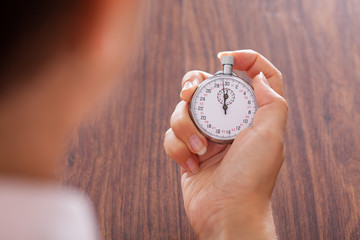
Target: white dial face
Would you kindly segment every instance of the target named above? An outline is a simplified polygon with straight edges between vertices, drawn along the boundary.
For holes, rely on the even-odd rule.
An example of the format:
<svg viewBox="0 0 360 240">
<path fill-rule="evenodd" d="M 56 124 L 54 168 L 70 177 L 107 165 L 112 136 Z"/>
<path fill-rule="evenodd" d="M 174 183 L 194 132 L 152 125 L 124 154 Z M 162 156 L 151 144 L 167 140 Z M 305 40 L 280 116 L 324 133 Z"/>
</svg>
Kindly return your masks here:
<svg viewBox="0 0 360 240">
<path fill-rule="evenodd" d="M 239 132 L 251 126 L 257 107 L 256 97 L 250 85 L 248 85 L 245 81 L 233 76 L 225 76 L 216 76 L 207 80 L 199 86 L 193 97 L 191 104 L 191 110 L 193 119 L 198 128 L 209 137 L 214 140 L 220 142 L 225 141 L 224 142 L 233 140 Z"/>
</svg>

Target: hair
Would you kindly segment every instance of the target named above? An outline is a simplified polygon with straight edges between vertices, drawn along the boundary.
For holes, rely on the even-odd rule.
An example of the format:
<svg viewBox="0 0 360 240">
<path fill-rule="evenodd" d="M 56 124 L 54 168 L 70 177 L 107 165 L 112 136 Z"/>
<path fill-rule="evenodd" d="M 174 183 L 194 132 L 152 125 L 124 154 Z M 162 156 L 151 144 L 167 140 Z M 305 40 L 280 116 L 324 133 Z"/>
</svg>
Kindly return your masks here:
<svg viewBox="0 0 360 240">
<path fill-rule="evenodd" d="M 18 84 L 23 84 L 26 80 L 26 76 L 39 69 L 55 52 L 63 42 L 68 40 L 65 36 L 73 23 L 79 12 L 80 3 L 86 2 L 83 0 L 4 0 L 0 4 L 0 29 L 1 33 L 0 44 L 0 94 L 3 94 L 11 86 Z"/>
</svg>

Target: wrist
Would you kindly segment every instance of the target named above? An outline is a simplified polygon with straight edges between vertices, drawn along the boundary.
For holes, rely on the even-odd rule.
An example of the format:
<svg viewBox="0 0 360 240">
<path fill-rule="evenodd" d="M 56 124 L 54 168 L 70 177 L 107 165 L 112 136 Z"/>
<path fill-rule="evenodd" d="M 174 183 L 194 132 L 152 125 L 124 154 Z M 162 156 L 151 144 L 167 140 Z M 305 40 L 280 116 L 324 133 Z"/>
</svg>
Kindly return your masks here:
<svg viewBox="0 0 360 240">
<path fill-rule="evenodd" d="M 243 204 L 242 206 L 228 207 L 222 211 L 210 217 L 206 224 L 199 235 L 199 239 L 276 239 L 276 234 L 272 214 L 270 201 L 263 203 L 251 203 Z"/>
</svg>

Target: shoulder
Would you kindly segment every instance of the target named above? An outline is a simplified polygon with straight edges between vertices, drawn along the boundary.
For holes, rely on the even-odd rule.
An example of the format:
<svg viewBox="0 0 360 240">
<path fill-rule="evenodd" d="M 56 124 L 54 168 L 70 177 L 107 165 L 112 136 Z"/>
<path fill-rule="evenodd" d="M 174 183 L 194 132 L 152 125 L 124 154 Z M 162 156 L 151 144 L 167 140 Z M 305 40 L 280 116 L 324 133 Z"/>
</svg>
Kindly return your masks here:
<svg viewBox="0 0 360 240">
<path fill-rule="evenodd" d="M 67 240 L 84 239 L 94 240 L 98 238 L 96 219 L 90 202 L 86 196 L 80 192 L 74 189 L 57 186 L 53 184 L 48 184 L 5 179 L 0 179 L 0 239 L 63 239 Z"/>
</svg>

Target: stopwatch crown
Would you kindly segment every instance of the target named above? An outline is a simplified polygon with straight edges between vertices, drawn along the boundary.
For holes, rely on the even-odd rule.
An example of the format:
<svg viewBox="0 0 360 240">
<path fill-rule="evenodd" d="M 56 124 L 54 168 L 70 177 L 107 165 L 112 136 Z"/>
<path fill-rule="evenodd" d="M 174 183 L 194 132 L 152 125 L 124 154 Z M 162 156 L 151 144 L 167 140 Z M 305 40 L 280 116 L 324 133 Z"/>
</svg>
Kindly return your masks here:
<svg viewBox="0 0 360 240">
<path fill-rule="evenodd" d="M 223 56 L 222 59 L 222 65 L 232 65 L 233 67 L 234 63 L 234 57 L 232 56 Z"/>
<path fill-rule="evenodd" d="M 228 75 L 232 75 L 232 67 L 234 64 L 234 57 L 232 56 L 223 56 L 222 59 L 222 63 L 224 68 L 223 69 L 223 74 Z"/>
</svg>

